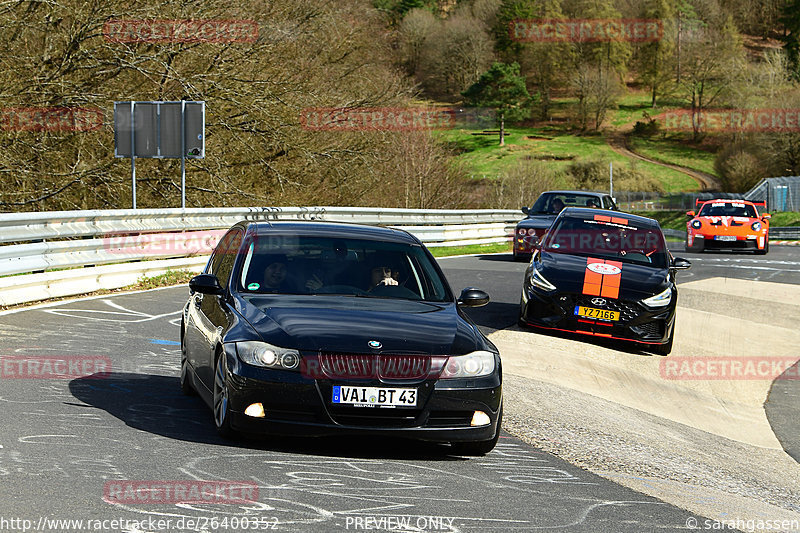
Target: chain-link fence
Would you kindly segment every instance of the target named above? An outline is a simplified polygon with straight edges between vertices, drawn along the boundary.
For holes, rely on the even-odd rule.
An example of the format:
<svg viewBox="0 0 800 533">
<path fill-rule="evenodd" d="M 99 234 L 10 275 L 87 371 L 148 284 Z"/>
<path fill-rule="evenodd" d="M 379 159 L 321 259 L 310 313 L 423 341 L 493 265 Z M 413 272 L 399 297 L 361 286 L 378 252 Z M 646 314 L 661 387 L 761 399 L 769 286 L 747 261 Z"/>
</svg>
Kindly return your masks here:
<svg viewBox="0 0 800 533">
<path fill-rule="evenodd" d="M 754 187 L 744 195 L 744 198 L 751 201 L 766 201 L 768 210 L 773 211 L 791 211 L 795 212 L 800 211 L 800 177 L 796 176 L 768 178 L 762 180 Z"/>
</svg>

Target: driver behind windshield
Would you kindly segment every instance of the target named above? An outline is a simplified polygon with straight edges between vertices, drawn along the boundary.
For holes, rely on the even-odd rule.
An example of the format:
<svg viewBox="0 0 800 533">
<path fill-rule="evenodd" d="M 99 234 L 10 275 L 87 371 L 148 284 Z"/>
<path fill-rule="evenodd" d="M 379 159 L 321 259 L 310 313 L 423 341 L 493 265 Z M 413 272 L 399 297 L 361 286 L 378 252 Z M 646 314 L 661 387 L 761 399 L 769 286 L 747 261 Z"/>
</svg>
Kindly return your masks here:
<svg viewBox="0 0 800 533">
<path fill-rule="evenodd" d="M 664 266 L 666 262 L 666 253 L 663 241 L 657 229 L 589 220 L 566 218 L 552 231 L 552 235 L 547 240 L 545 250 L 549 252 L 574 254 L 592 257 L 597 257 L 643 263 L 651 263 L 657 266 Z"/>
</svg>

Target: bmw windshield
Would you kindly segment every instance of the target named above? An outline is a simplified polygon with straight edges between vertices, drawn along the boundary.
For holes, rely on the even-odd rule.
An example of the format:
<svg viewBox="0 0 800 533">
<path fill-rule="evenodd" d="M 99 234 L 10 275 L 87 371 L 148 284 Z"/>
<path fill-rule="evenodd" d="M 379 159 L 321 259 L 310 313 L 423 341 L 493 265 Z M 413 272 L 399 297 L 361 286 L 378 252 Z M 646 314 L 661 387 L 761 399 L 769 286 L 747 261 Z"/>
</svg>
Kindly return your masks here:
<svg viewBox="0 0 800 533">
<path fill-rule="evenodd" d="M 658 227 L 637 225 L 634 221 L 625 218 L 599 215 L 579 216 L 566 216 L 557 220 L 544 245 L 543 251 L 553 253 L 577 255 L 640 264 L 651 265 L 658 268 L 666 268 L 668 264 L 668 254 L 663 235 Z"/>
<path fill-rule="evenodd" d="M 239 291 L 245 295 L 267 294 L 342 295 L 442 302 L 452 301 L 452 296 L 434 263 L 422 247 L 403 243 L 320 236 L 281 235 L 253 236 L 247 245 L 243 264 L 238 277 Z"/>
</svg>

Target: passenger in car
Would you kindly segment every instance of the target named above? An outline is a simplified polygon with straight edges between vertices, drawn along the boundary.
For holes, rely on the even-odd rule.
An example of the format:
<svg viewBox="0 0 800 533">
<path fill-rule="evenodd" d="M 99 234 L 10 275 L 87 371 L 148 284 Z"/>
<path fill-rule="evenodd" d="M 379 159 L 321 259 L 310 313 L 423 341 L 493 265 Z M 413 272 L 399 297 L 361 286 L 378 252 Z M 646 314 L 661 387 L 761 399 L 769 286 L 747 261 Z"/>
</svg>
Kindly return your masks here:
<svg viewBox="0 0 800 533">
<path fill-rule="evenodd" d="M 263 283 L 258 290 L 268 292 L 295 292 L 294 284 L 287 277 L 287 259 L 285 255 L 279 254 L 274 254 L 263 257 L 266 266 L 263 272 Z"/>
<path fill-rule="evenodd" d="M 393 286 L 398 285 L 399 271 L 393 269 L 389 266 L 378 266 L 371 269 L 371 277 L 369 291 L 379 286 Z"/>
</svg>

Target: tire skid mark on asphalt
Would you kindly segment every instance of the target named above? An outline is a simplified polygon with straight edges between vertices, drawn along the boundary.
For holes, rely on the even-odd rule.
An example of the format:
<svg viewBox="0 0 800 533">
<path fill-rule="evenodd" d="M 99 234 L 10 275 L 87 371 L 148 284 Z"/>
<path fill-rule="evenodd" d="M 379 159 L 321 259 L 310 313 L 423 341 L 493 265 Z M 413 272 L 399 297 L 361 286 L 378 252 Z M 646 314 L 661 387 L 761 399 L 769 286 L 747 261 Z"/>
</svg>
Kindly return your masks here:
<svg viewBox="0 0 800 533">
<path fill-rule="evenodd" d="M 109 299 L 98 300 L 116 310 L 112 311 L 97 309 L 89 309 L 62 307 L 51 309 L 42 309 L 43 312 L 55 315 L 96 321 L 126 323 L 138 323 L 150 321 L 181 313 L 181 309 L 174 311 L 156 315 L 129 309 Z M 106 318 L 90 315 L 83 315 L 83 313 L 94 313 L 98 315 L 118 315 L 127 319 Z"/>
<path fill-rule="evenodd" d="M 344 517 L 361 516 L 403 518 L 423 520 L 434 517 L 450 521 L 446 528 L 439 531 L 458 532 L 471 524 L 494 528 L 520 527 L 524 529 L 570 527 L 584 523 L 598 510 L 608 507 L 627 507 L 631 505 L 665 505 L 661 502 L 645 500 L 606 500 L 588 497 L 567 497 L 571 501 L 584 503 L 578 515 L 568 523 L 541 525 L 532 523 L 529 519 L 488 518 L 451 512 L 453 504 L 463 504 L 468 509 L 482 508 L 474 499 L 450 498 L 442 493 L 445 486 L 460 494 L 448 479 L 454 477 L 479 489 L 502 488 L 554 496 L 552 490 L 535 491 L 518 483 L 531 484 L 532 480 L 516 481 L 511 479 L 526 462 L 531 469 L 538 469 L 539 484 L 597 484 L 580 480 L 561 470 L 549 465 L 545 455 L 540 452 L 523 450 L 518 444 L 502 443 L 488 457 L 476 461 L 478 467 L 496 470 L 495 474 L 504 476 L 505 483 L 498 483 L 483 476 L 458 475 L 449 470 L 403 461 L 386 461 L 374 459 L 324 458 L 266 458 L 261 454 L 245 454 L 198 457 L 178 469 L 189 477 L 198 480 L 227 480 L 224 476 L 216 475 L 205 468 L 204 464 L 219 465 L 221 459 L 248 462 L 248 472 L 260 468 L 289 479 L 275 482 L 252 475 L 248 477 L 258 484 L 261 497 L 267 492 L 267 500 L 258 502 L 262 510 L 278 517 L 278 525 L 321 523 Z M 449 513 L 442 513 L 434 509 L 430 513 L 396 512 L 403 510 L 416 510 L 426 501 L 449 504 Z M 144 509 L 120 503 L 121 508 L 134 512 L 164 516 L 180 516 L 166 510 Z M 324 497 L 339 502 L 338 510 L 330 510 L 318 503 Z M 419 478 L 420 471 L 422 475 L 435 476 L 436 484 Z M 299 500 L 304 493 L 313 499 L 314 505 Z M 543 473 L 559 472 L 557 477 L 541 477 Z M 360 506 L 352 507 L 345 504 L 352 501 L 361 502 Z M 291 493 L 294 498 L 277 497 L 280 493 Z M 435 492 L 430 498 L 425 496 L 426 490 Z M 516 468 L 507 468 L 510 460 Z M 185 512 L 190 506 L 178 506 Z M 228 471 L 235 465 L 225 464 Z M 457 526 L 452 523 L 457 521 L 462 523 Z"/>
</svg>

